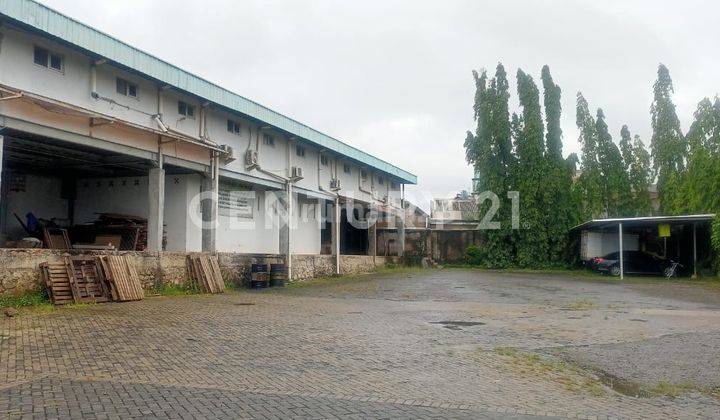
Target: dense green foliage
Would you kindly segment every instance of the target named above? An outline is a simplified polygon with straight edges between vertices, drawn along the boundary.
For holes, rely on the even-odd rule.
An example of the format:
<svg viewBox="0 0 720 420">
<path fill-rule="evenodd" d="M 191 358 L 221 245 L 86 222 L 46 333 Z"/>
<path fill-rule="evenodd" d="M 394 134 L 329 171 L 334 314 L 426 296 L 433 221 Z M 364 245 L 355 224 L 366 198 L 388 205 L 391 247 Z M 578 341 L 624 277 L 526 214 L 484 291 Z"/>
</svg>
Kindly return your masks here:
<svg viewBox="0 0 720 420">
<path fill-rule="evenodd" d="M 467 160 L 474 166 L 477 175 L 476 192 L 480 200 L 480 218 L 485 217 L 492 203 L 490 191 L 499 197 L 500 207 L 492 219 L 498 226 L 483 226 L 485 246 L 468 249 L 468 263 L 499 268 L 513 266 L 534 268 L 568 263 L 572 255 L 568 232 L 571 227 L 590 218 L 652 215 L 651 189 L 656 181 L 661 214 L 720 213 L 720 99 L 704 99 L 699 103 L 691 129 L 684 135 L 672 100 L 673 86 L 668 69 L 663 64 L 659 65 L 651 112 L 652 136 L 649 153 L 639 136 L 633 137 L 627 125 L 621 128 L 619 145 L 613 140 L 602 108 L 592 114 L 588 102 L 581 93 L 577 94 L 575 111 L 582 157 L 572 154 L 564 159 L 562 154 L 561 89 L 554 81 L 547 65 L 541 71 L 543 93 L 541 106 L 540 90 L 530 75 L 521 70 L 517 71 L 518 112 L 510 114 L 510 91 L 506 71 L 499 63 L 493 78 L 489 80 L 486 72 L 474 73 L 476 87 L 474 113 L 477 124 L 475 132 L 468 132 L 465 142 Z M 510 190 L 519 192 L 519 229 L 512 229 Z M 720 220 L 713 224 L 713 243 L 716 253 L 720 250 Z"/>
</svg>

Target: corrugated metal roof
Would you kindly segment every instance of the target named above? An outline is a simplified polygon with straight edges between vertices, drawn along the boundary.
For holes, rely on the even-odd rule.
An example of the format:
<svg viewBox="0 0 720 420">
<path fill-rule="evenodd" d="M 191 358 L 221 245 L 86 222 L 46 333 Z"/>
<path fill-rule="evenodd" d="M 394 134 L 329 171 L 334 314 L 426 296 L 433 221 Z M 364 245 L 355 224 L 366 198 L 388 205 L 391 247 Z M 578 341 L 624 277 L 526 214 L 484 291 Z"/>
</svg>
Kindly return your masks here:
<svg viewBox="0 0 720 420">
<path fill-rule="evenodd" d="M 47 7 L 30 0 L 0 0 L 0 13 L 14 20 L 72 44 L 77 47 L 209 101 L 264 122 L 279 129 L 367 165 L 394 176 L 406 183 L 417 183 L 417 177 L 410 173 L 345 143 L 311 128 L 303 124 L 179 68 Z"/>
<path fill-rule="evenodd" d="M 696 222 L 704 222 L 711 221 L 715 218 L 716 214 L 697 214 L 693 215 L 663 216 L 632 217 L 620 218 L 594 219 L 583 223 L 572 228 L 571 230 L 583 229 L 602 228 L 612 226 L 616 226 L 620 223 L 629 226 L 636 226 L 649 225 L 663 223 L 673 223 L 680 224 Z"/>
</svg>

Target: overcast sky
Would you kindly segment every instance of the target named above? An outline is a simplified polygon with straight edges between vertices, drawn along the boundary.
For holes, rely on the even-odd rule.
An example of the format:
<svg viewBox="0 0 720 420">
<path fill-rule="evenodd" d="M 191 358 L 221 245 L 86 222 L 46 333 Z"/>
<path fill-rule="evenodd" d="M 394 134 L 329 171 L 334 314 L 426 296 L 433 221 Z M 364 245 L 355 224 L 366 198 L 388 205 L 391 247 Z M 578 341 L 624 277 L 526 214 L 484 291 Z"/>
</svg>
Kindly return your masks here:
<svg viewBox="0 0 720 420">
<path fill-rule="evenodd" d="M 464 159 L 463 143 L 466 130 L 473 129 L 472 106 L 474 91 L 471 69 L 493 69 L 502 60 L 512 80 L 511 106 L 518 106 L 513 83 L 518 66 L 533 76 L 538 84 L 541 66 L 547 63 L 563 92 L 564 154 L 578 150 L 574 110 L 575 93 L 581 90 L 593 109 L 602 106 L 616 142 L 623 123 L 649 143 L 650 131 L 649 111 L 657 65 L 661 62 L 669 66 L 676 88 L 675 102 L 685 131 L 700 98 L 720 92 L 718 6 L 709 1 L 462 1 L 303 1 L 59 0 L 41 0 L 45 4 L 135 46 L 418 175 L 419 186 L 409 191 L 445 197 L 470 186 L 472 171 Z"/>
</svg>

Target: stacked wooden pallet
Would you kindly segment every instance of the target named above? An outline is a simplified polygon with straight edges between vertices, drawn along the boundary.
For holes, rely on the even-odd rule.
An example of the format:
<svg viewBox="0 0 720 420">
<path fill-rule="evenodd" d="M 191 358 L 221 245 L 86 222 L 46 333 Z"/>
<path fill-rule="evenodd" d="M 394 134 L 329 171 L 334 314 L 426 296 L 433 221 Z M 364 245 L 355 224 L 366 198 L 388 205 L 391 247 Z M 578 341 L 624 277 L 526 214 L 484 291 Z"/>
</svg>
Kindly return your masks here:
<svg viewBox="0 0 720 420">
<path fill-rule="evenodd" d="M 224 292 L 224 281 L 221 274 L 217 257 L 215 256 L 199 254 L 187 255 L 187 260 L 188 272 L 191 280 L 202 290 L 213 294 Z"/>
<path fill-rule="evenodd" d="M 132 262 L 127 256 L 104 256 L 100 257 L 84 256 L 70 256 L 59 262 L 45 262 L 40 265 L 41 276 L 47 287 L 49 296 L 54 304 L 58 305 L 72 303 L 76 303 L 139 300 L 143 298 L 143 293 L 139 278 Z"/>
</svg>

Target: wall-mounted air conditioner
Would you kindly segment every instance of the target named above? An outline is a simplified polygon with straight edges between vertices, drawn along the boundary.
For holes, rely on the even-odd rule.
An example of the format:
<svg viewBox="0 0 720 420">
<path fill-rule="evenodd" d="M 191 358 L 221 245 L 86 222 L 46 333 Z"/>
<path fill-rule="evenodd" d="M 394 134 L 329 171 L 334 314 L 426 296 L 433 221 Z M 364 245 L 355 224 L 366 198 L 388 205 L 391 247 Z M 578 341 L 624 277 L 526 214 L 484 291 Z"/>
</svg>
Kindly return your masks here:
<svg viewBox="0 0 720 420">
<path fill-rule="evenodd" d="M 221 145 L 221 148 L 223 152 L 222 160 L 223 160 L 225 164 L 229 163 L 235 160 L 236 160 L 235 153 L 234 155 L 234 150 L 231 146 L 227 145 Z"/>
<path fill-rule="evenodd" d="M 258 155 L 257 151 L 253 150 L 247 150 L 246 154 L 245 155 L 245 162 L 246 166 L 250 167 L 254 167 L 258 165 Z"/>
<path fill-rule="evenodd" d="M 303 171 L 301 167 L 293 166 L 291 169 L 291 179 L 295 180 L 295 181 L 299 180 L 303 178 Z"/>
<path fill-rule="evenodd" d="M 330 188 L 332 191 L 336 191 L 341 189 L 341 184 L 340 179 L 334 178 L 330 180 Z"/>
</svg>

